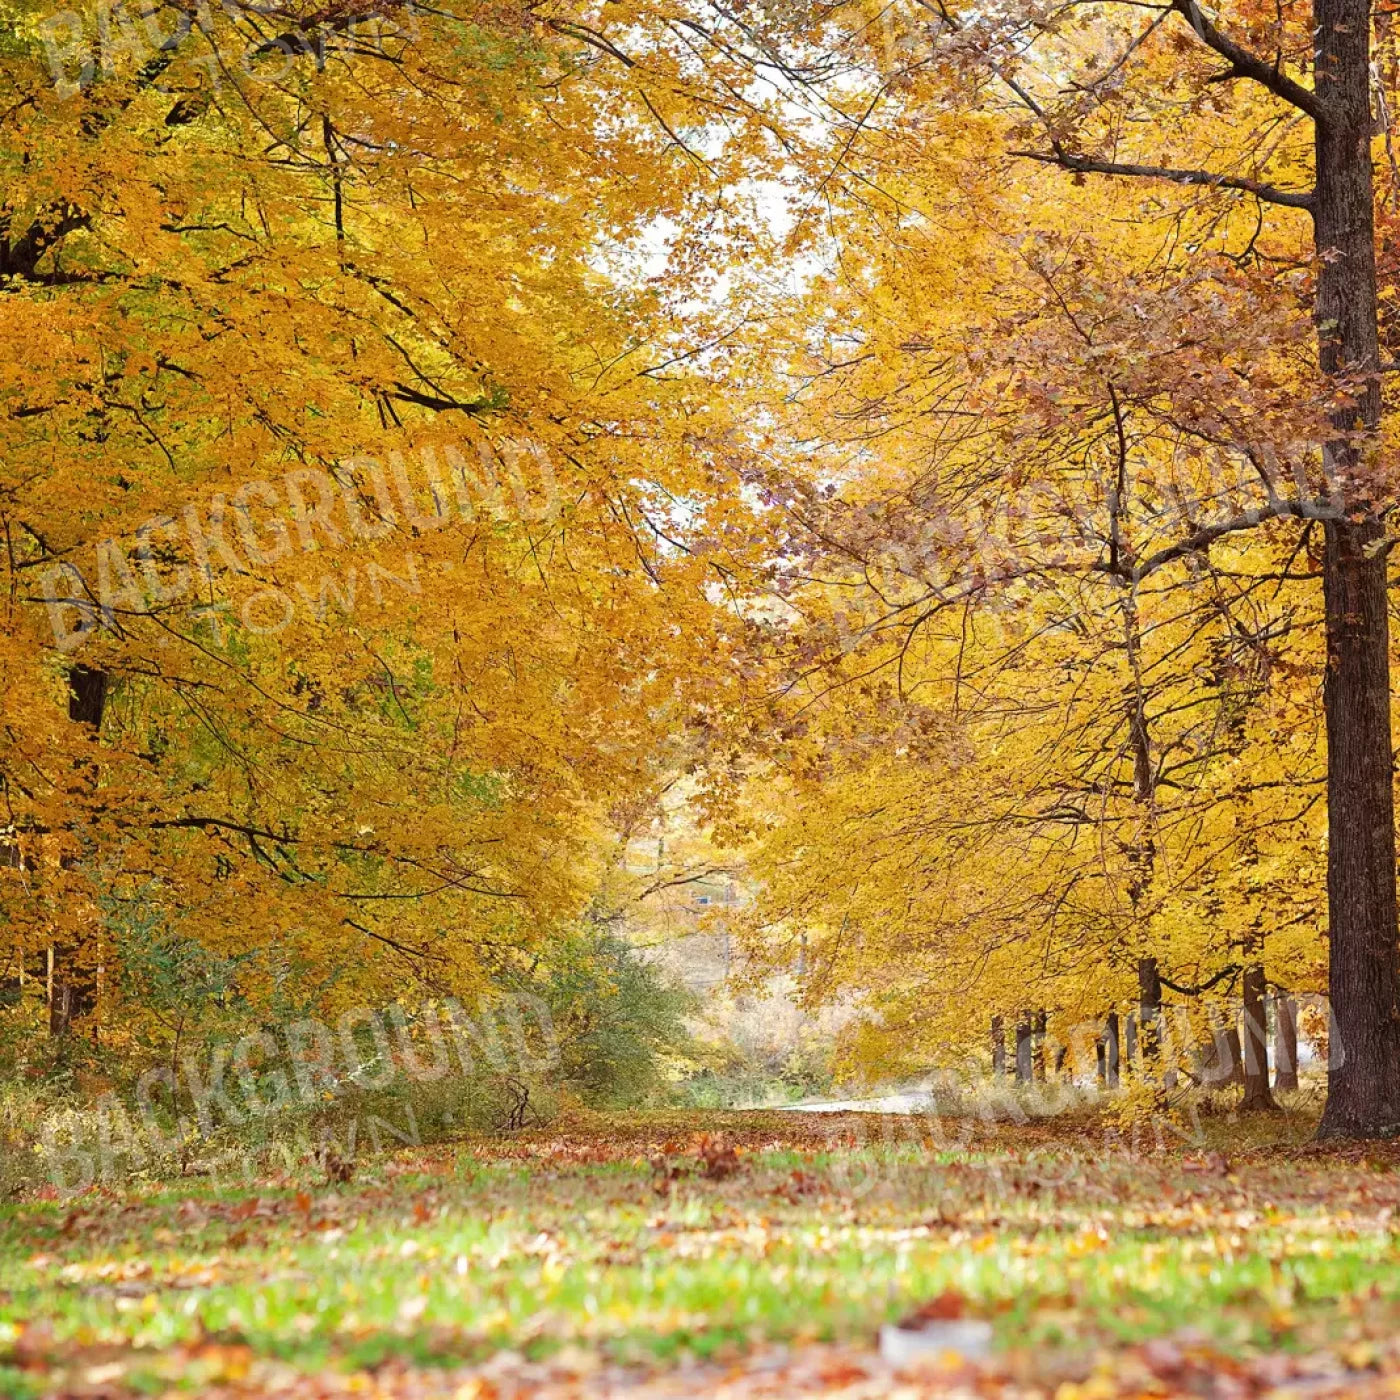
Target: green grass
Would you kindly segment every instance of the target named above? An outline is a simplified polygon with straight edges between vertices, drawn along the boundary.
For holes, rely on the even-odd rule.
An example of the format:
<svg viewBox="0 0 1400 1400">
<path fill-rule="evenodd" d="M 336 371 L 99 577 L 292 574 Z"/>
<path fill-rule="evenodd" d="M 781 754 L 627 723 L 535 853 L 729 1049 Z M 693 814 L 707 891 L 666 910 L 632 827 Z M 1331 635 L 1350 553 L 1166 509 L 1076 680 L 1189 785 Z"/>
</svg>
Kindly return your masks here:
<svg viewBox="0 0 1400 1400">
<path fill-rule="evenodd" d="M 1400 1207 L 1393 1156 L 1350 1159 L 1257 1147 L 1225 1174 L 1217 1161 L 1198 1171 L 1178 1153 L 1109 1154 L 1084 1124 L 979 1130 L 965 1147 L 911 1141 L 907 1122 L 891 1145 L 832 1142 L 870 1126 L 766 1113 L 608 1118 L 512 1141 L 409 1152 L 366 1166 L 351 1184 L 335 1189 L 303 1180 L 225 1191 L 197 1182 L 6 1206 L 0 1214 L 0 1346 L 11 1350 L 0 1393 L 24 1394 L 42 1366 L 111 1355 L 128 1387 L 157 1386 L 164 1356 L 201 1343 L 216 1358 L 276 1357 L 300 1370 L 370 1366 L 390 1356 L 444 1363 L 480 1359 L 503 1347 L 537 1357 L 568 1347 L 655 1366 L 684 1355 L 726 1356 L 763 1342 L 864 1338 L 920 1301 L 953 1289 L 995 1322 L 1001 1345 L 1095 1349 L 1193 1327 L 1228 1349 L 1284 1348 L 1358 1334 L 1356 1319 L 1400 1316 L 1400 1242 L 1388 1213 Z M 733 1174 L 710 1180 L 687 1136 L 697 1127 L 726 1131 L 743 1149 Z M 198 1369 L 181 1364 L 180 1379 L 198 1386 Z"/>
</svg>

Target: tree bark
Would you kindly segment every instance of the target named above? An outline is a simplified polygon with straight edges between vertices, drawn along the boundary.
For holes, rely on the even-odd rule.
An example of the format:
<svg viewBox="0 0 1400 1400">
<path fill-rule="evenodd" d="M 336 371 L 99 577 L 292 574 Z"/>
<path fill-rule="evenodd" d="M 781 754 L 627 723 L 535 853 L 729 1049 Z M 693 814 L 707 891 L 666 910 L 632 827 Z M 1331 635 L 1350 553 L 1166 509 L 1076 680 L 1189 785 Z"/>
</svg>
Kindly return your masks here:
<svg viewBox="0 0 1400 1400">
<path fill-rule="evenodd" d="M 1214 1014 L 1211 1020 L 1210 1042 L 1199 1052 L 1199 1069 L 1201 1082 L 1206 1088 L 1217 1089 L 1233 1084 L 1243 1084 L 1242 1049 L 1239 1032 L 1233 1021 Z"/>
<path fill-rule="evenodd" d="M 1160 1047 L 1160 1018 L 1162 991 L 1158 964 L 1155 957 L 1142 957 L 1138 962 L 1139 1000 L 1138 1033 L 1145 1067 L 1149 1059 L 1156 1060 Z"/>
<path fill-rule="evenodd" d="M 100 727 L 104 713 L 108 679 L 107 672 L 82 664 L 75 664 L 68 670 L 69 692 L 68 707 L 70 720 L 88 725 L 96 732 Z"/>
<path fill-rule="evenodd" d="M 1034 1078 L 1043 1082 L 1046 1078 L 1046 1050 L 1047 1012 L 1043 1009 L 1036 1014 L 1033 1030 L 1033 1062 Z"/>
<path fill-rule="evenodd" d="M 1105 1063 L 1105 1083 L 1107 1088 L 1114 1089 L 1118 1088 L 1120 1083 L 1120 1062 L 1119 1017 L 1117 1011 L 1112 1011 L 1107 1017 L 1102 1038 Z"/>
<path fill-rule="evenodd" d="M 1031 1081 L 1033 1068 L 1032 1057 L 1032 1025 L 1029 1015 L 1025 1014 L 1018 1022 L 1015 1031 L 1016 1050 L 1015 1063 L 1015 1078 L 1017 1083 L 1027 1083 Z"/>
<path fill-rule="evenodd" d="M 1329 524 L 1325 547 L 1327 658 L 1324 688 L 1328 750 L 1328 796 L 1329 996 L 1333 1026 L 1329 1044 L 1327 1102 L 1318 1132 L 1319 1138 L 1385 1136 L 1400 1129 L 1400 973 L 1397 967 L 1397 927 L 1390 726 L 1385 554 L 1372 548 L 1381 537 L 1380 524 Z"/>
<path fill-rule="evenodd" d="M 76 1020 L 90 1013 L 97 1004 L 96 967 L 85 965 L 81 940 L 65 940 L 51 946 L 48 1000 L 50 1037 L 59 1037 L 68 1034 Z M 106 671 L 83 664 L 74 664 L 68 671 L 68 713 L 71 721 L 88 726 L 96 739 L 104 716 L 109 677 Z M 94 786 L 96 779 L 95 767 L 80 761 L 79 767 L 89 768 Z"/>
<path fill-rule="evenodd" d="M 995 1078 L 1005 1077 L 1006 1072 L 1006 1047 L 1003 1021 L 1000 1016 L 993 1016 L 991 1020 L 992 1064 L 992 1073 Z"/>
<path fill-rule="evenodd" d="M 1244 1094 L 1241 1107 L 1246 1110 L 1273 1110 L 1277 1108 L 1270 1092 L 1267 1056 L 1266 983 L 1263 965 L 1256 962 L 1245 967 L 1243 982 L 1243 1055 Z"/>
<path fill-rule="evenodd" d="M 1226 1081 L 1233 1085 L 1243 1085 L 1244 1081 L 1241 1040 L 1238 1026 L 1232 1021 L 1221 1028 L 1220 1037 L 1222 1062 L 1228 1069 Z"/>
<path fill-rule="evenodd" d="M 1293 998 L 1285 993 L 1275 997 L 1275 1066 L 1274 1089 L 1278 1091 L 1296 1091 L 1298 1087 L 1297 1064 L 1297 1006 Z"/>
<path fill-rule="evenodd" d="M 1323 446 L 1328 485 L 1346 518 L 1326 522 L 1323 576 L 1327 648 L 1324 693 L 1328 757 L 1329 992 L 1334 1029 L 1328 1063 L 1328 1095 L 1318 1137 L 1387 1135 L 1400 1129 L 1400 965 L 1397 961 L 1396 855 L 1393 805 L 1385 529 L 1366 477 L 1381 420 L 1373 195 L 1370 147 L 1370 0 L 1314 0 L 1315 55 L 1314 86 L 1323 103 L 1322 119 L 1315 122 L 1315 243 L 1319 255 L 1315 307 L 1320 367 L 1326 375 L 1350 381 L 1330 422 L 1338 435 Z"/>
</svg>

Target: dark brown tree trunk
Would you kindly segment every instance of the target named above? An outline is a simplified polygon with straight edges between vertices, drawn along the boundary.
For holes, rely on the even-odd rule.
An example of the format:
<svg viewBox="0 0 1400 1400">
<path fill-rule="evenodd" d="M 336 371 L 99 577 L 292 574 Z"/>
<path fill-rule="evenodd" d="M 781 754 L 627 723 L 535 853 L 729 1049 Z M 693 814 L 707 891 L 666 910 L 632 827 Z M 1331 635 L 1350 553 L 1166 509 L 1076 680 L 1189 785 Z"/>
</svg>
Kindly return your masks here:
<svg viewBox="0 0 1400 1400">
<path fill-rule="evenodd" d="M 1000 1016 L 993 1016 L 991 1020 L 992 1066 L 992 1073 L 995 1078 L 1005 1077 L 1006 1072 L 1006 1047 L 1003 1021 Z"/>
<path fill-rule="evenodd" d="M 90 1010 L 89 985 L 81 970 L 71 965 L 71 950 L 64 950 L 70 956 L 62 977 L 56 976 L 49 1008 L 49 1036 L 54 1037 L 65 1035 L 71 1030 L 73 1021 Z M 56 949 L 56 961 L 61 951 Z"/>
<path fill-rule="evenodd" d="M 91 726 L 95 733 L 100 728 L 104 712 L 108 681 L 108 674 L 104 671 L 81 664 L 76 664 L 69 669 L 69 694 L 68 707 L 70 720 Z"/>
<path fill-rule="evenodd" d="M 1238 1026 L 1232 1021 L 1221 1028 L 1218 1034 L 1221 1063 L 1225 1070 L 1225 1081 L 1233 1085 L 1243 1085 L 1244 1081 L 1241 1040 Z"/>
<path fill-rule="evenodd" d="M 1266 984 L 1263 965 L 1256 962 L 1246 967 L 1243 980 L 1243 1054 L 1244 1094 L 1241 1107 L 1246 1110 L 1272 1110 L 1277 1108 L 1270 1093 L 1267 1057 Z"/>
<path fill-rule="evenodd" d="M 1016 1052 L 1015 1061 L 1015 1078 L 1017 1083 L 1027 1083 L 1031 1081 L 1033 1069 L 1032 1054 L 1032 1026 L 1029 1014 L 1024 1014 L 1015 1027 Z"/>
<path fill-rule="evenodd" d="M 1276 1091 L 1296 1091 L 1298 1087 L 1297 1066 L 1297 1006 L 1293 998 L 1285 993 L 1275 997 L 1275 1068 L 1274 1087 Z"/>
<path fill-rule="evenodd" d="M 1158 965 L 1155 957 L 1142 957 L 1138 962 L 1139 1000 L 1139 1035 L 1144 1063 L 1157 1059 L 1160 1047 L 1160 1018 L 1162 991 Z"/>
<path fill-rule="evenodd" d="M 1244 1078 L 1241 1062 L 1241 1043 L 1238 1030 L 1232 1021 L 1212 1015 L 1211 1040 L 1199 1055 L 1201 1082 L 1208 1088 L 1218 1089 L 1231 1084 L 1243 1084 Z"/>
<path fill-rule="evenodd" d="M 1393 805 L 1385 529 L 1366 477 L 1381 416 L 1371 155 L 1370 0 L 1314 0 L 1315 88 L 1323 104 L 1323 118 L 1315 123 L 1315 240 L 1318 253 L 1315 311 L 1322 371 L 1352 381 L 1331 421 L 1338 435 L 1323 447 L 1329 487 L 1346 518 L 1325 524 L 1324 580 L 1327 656 L 1323 687 L 1328 751 L 1329 991 L 1334 1030 L 1329 1050 L 1327 1101 L 1318 1136 L 1379 1136 L 1400 1130 L 1400 968 L 1397 964 L 1396 856 Z"/>
<path fill-rule="evenodd" d="M 1318 1137 L 1366 1137 L 1391 1134 L 1400 1128 L 1400 974 L 1397 964 L 1397 930 L 1389 694 L 1385 551 L 1375 549 L 1383 534 L 1379 522 L 1328 524 L 1324 580 L 1328 656 L 1324 680 L 1328 760 L 1329 995 L 1333 1028 L 1329 1040 L 1327 1102 Z"/>
<path fill-rule="evenodd" d="M 1107 1088 L 1114 1089 L 1119 1087 L 1120 1073 L 1119 1017 L 1117 1011 L 1109 1012 L 1101 1041 L 1104 1051 L 1105 1073 L 1104 1079 Z"/>
<path fill-rule="evenodd" d="M 74 1021 L 90 1013 L 96 1007 L 97 995 L 96 968 L 85 960 L 82 940 L 65 939 L 52 946 L 53 970 L 49 1000 L 49 1033 L 51 1037 L 65 1036 L 71 1029 Z M 100 730 L 105 708 L 109 679 L 107 671 L 76 663 L 68 671 L 68 713 L 71 721 L 91 727 L 94 740 Z M 95 784 L 95 769 L 91 775 Z"/>
</svg>

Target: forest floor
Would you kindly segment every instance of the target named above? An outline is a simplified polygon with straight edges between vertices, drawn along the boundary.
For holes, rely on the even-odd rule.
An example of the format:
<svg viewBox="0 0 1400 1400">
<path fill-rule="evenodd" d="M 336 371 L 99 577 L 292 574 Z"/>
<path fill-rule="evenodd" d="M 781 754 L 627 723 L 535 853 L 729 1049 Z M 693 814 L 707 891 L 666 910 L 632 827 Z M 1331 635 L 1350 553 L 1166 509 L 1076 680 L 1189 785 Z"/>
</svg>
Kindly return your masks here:
<svg viewBox="0 0 1400 1400">
<path fill-rule="evenodd" d="M 69 1201 L 29 1199 L 0 1207 L 0 1396 L 140 1395 L 433 1397 L 1043 1395 L 1397 1395 L 1400 1382 L 1400 1145 L 1314 1147 L 1297 1117 L 1241 1126 L 1220 1125 L 1215 1149 L 1144 1138 L 1135 1148 L 1090 1115 L 1021 1124 L 770 1112 L 594 1116 L 498 1139 L 407 1149 L 362 1163 L 347 1183 L 309 1174 L 227 1185 L 200 1179 L 99 1188 Z M 923 1306 L 929 1316 L 987 1319 L 995 1330 L 990 1360 L 935 1353 L 922 1370 L 897 1374 L 878 1357 L 877 1330 Z"/>
</svg>

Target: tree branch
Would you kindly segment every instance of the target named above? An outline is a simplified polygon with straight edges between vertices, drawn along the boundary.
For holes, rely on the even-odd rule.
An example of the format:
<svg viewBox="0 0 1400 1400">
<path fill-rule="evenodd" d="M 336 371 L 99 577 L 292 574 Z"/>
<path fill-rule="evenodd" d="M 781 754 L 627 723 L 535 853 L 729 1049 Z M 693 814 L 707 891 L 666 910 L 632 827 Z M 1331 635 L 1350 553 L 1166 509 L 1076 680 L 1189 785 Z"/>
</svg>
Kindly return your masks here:
<svg viewBox="0 0 1400 1400">
<path fill-rule="evenodd" d="M 396 11 L 405 8 L 406 0 L 384 0 L 384 3 L 359 6 L 330 5 L 320 12 L 296 21 L 294 27 L 266 41 L 251 51 L 251 57 L 256 58 L 280 52 L 288 56 L 315 55 L 322 51 L 328 37 L 354 31 L 357 25 L 387 18 Z M 359 50 L 366 57 L 388 57 L 380 51 Z"/>
<path fill-rule="evenodd" d="M 52 206 L 33 220 L 23 234 L 13 240 L 9 235 L 9 215 L 0 222 L 0 276 L 10 276 L 28 280 L 37 280 L 36 266 L 46 253 L 71 232 L 90 227 L 90 215 L 71 205 Z"/>
<path fill-rule="evenodd" d="M 1182 995 L 1193 996 L 1201 995 L 1225 979 L 1238 973 L 1240 969 L 1239 964 L 1229 964 L 1214 976 L 1201 984 L 1193 986 L 1179 984 L 1163 976 L 1158 977 L 1162 985 Z"/>
<path fill-rule="evenodd" d="M 1171 8 L 1183 16 L 1203 43 L 1226 59 L 1232 65 L 1228 76 L 1246 78 L 1259 83 L 1275 95 L 1304 112 L 1319 123 L 1326 119 L 1325 104 L 1314 90 L 1306 88 L 1281 73 L 1276 63 L 1270 63 L 1240 46 L 1218 29 L 1201 11 L 1198 0 L 1172 0 Z"/>
<path fill-rule="evenodd" d="M 463 401 L 436 395 L 426 394 L 397 381 L 393 390 L 388 396 L 403 401 L 442 412 L 457 410 L 472 415 L 488 412 L 492 406 L 491 400 L 485 399 Z"/>
<path fill-rule="evenodd" d="M 356 921 L 346 918 L 341 923 L 384 944 L 407 957 L 440 962 L 447 961 L 442 955 L 424 949 L 414 948 L 399 942 L 389 936 L 376 931 Z"/>
<path fill-rule="evenodd" d="M 1122 576 L 1140 580 L 1166 564 L 1190 554 L 1202 551 L 1215 541 L 1227 535 L 1253 528 L 1268 520 L 1289 518 L 1334 520 L 1342 518 L 1337 510 L 1319 502 L 1294 499 L 1276 498 L 1267 505 L 1252 508 L 1228 519 L 1201 527 L 1181 541 L 1161 549 L 1135 565 L 1124 564 L 1119 571 Z M 1105 561 L 1098 566 L 1103 572 L 1115 572 Z"/>
<path fill-rule="evenodd" d="M 1247 177 L 1232 176 L 1201 170 L 1150 166 L 1101 160 L 1077 155 L 1058 149 L 1049 153 L 1026 150 L 1013 150 L 1012 155 L 1054 165 L 1076 173 L 1094 173 L 1103 175 L 1161 179 L 1181 184 L 1240 190 L 1254 195 L 1262 201 L 1311 211 L 1315 203 L 1312 192 L 1287 191 Z"/>
</svg>

